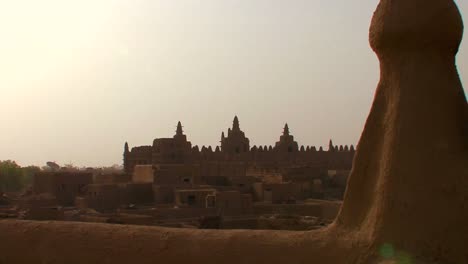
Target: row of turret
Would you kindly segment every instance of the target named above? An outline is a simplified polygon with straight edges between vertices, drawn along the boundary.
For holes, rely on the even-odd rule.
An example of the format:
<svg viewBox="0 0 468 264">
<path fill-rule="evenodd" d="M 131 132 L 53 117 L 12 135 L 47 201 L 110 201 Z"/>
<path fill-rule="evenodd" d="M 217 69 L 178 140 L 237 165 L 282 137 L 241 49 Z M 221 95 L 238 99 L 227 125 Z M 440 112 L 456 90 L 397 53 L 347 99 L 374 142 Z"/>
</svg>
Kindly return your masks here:
<svg viewBox="0 0 468 264">
<path fill-rule="evenodd" d="M 332 152 L 354 152 L 355 150 L 354 144 L 349 146 L 347 145 L 333 146 L 333 144 L 330 148 L 330 145 L 327 151 Z M 216 146 L 214 150 L 213 150 L 212 146 L 208 146 L 208 147 L 203 145 L 201 148 L 197 145 L 196 144 L 193 148 L 192 146 L 192 152 L 222 152 L 220 146 Z M 270 146 L 264 145 L 266 146 L 258 146 L 258 148 L 255 144 L 251 149 L 250 147 L 250 152 L 270 152 L 277 151 L 277 149 L 271 145 Z M 298 152 L 323 152 L 325 151 L 321 145 L 318 150 L 315 146 L 301 146 L 298 150 Z"/>
<path fill-rule="evenodd" d="M 250 143 L 244 132 L 240 130 L 240 127 L 238 117 L 236 116 L 233 122 L 233 127 L 228 129 L 228 136 L 226 137 L 224 132 L 222 132 L 221 139 L 221 146 L 216 146 L 214 149 L 210 146 L 202 146 L 200 149 L 197 145 L 192 148 L 192 152 L 231 152 L 229 153 L 254 152 L 282 151 L 287 152 L 308 152 L 325 151 L 321 145 L 318 149 L 314 146 L 303 146 L 299 147 L 293 136 L 290 133 L 288 124 L 285 124 L 283 134 L 278 142 L 273 146 L 256 146 L 250 147 Z M 355 151 L 354 145 L 342 145 L 338 146 L 333 144 L 332 140 L 329 141 L 328 151 L 332 152 Z M 181 139 L 182 141 L 186 141 L 186 137 L 183 133 L 181 121 L 179 121 L 174 139 Z M 153 146 L 140 146 L 132 148 L 131 152 L 144 152 L 150 150 Z M 130 153 L 128 143 L 125 143 L 125 153 Z"/>
<path fill-rule="evenodd" d="M 125 143 L 124 158 L 124 165 L 127 171 L 132 171 L 134 166 L 138 165 L 157 164 L 184 164 L 196 162 L 202 160 L 208 160 L 228 162 L 233 161 L 256 162 L 260 160 L 264 161 L 279 162 L 292 162 L 303 161 L 313 162 L 317 160 L 325 161 L 330 160 L 345 160 L 350 164 L 354 155 L 355 149 L 353 145 L 350 146 L 346 145 L 335 146 L 331 140 L 330 140 L 327 152 L 321 147 L 317 148 L 313 146 L 299 146 L 290 133 L 288 124 L 285 125 L 284 129 L 279 141 L 273 146 L 256 146 L 250 147 L 250 142 L 243 131 L 240 129 L 239 120 L 236 115 L 234 119 L 232 127 L 228 129 L 227 137 L 223 131 L 221 138 L 221 145 L 214 148 L 210 146 L 192 146 L 183 131 L 181 122 L 178 122 L 176 133 L 172 138 L 159 138 L 154 140 L 152 146 L 140 146 L 129 149 L 128 143 Z"/>
</svg>

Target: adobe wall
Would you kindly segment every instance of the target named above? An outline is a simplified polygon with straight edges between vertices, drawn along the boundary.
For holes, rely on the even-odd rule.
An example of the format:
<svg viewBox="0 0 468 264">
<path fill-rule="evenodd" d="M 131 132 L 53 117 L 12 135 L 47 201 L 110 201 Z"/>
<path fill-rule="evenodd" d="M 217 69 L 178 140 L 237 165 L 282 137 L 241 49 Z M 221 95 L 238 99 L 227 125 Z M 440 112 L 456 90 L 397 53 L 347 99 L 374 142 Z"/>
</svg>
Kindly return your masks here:
<svg viewBox="0 0 468 264">
<path fill-rule="evenodd" d="M 263 184 L 264 195 L 265 197 L 265 192 L 270 191 L 271 193 L 271 203 L 284 203 L 290 200 L 304 200 L 304 193 L 302 189 L 303 185 L 299 183 L 282 183 L 278 184 Z"/>
<path fill-rule="evenodd" d="M 190 189 L 186 190 L 182 189 L 179 189 L 175 191 L 175 204 L 180 207 L 206 208 L 206 197 L 209 195 L 213 195 L 216 191 L 216 189 Z"/>
<path fill-rule="evenodd" d="M 337 169 L 348 169 L 351 167 L 353 158 L 355 154 L 354 147 L 348 148 L 348 146 L 339 148 L 337 147 L 324 152 L 321 148 L 318 152 L 315 147 L 305 149 L 303 146 L 300 151 L 288 152 L 266 146 L 257 148 L 256 146 L 244 152 L 238 153 L 225 152 L 217 148 L 214 152 L 212 147 L 203 147 L 200 151 L 196 145 L 191 151 L 183 151 L 184 153 L 179 153 L 181 149 L 177 144 L 169 143 L 159 152 L 155 152 L 150 146 L 144 146 L 132 148 L 132 150 L 124 153 L 124 165 L 127 173 L 132 173 L 137 165 L 179 164 L 197 164 L 201 166 L 201 176 L 243 176 L 250 165 L 274 168 L 277 167 L 289 167 L 294 165 L 301 166 L 314 166 L 329 167 Z M 173 139 L 157 139 L 154 141 L 168 140 L 172 143 Z M 161 160 L 161 155 L 169 157 Z"/>
<path fill-rule="evenodd" d="M 119 207 L 125 197 L 124 193 L 124 189 L 116 184 L 91 184 L 86 187 L 86 193 L 84 197 L 84 202 L 80 199 L 77 200 L 81 206 L 86 205 L 88 208 L 92 208 L 98 211 L 110 211 L 114 210 Z"/>
<path fill-rule="evenodd" d="M 83 187 L 91 183 L 92 183 L 93 177 L 91 173 L 75 172 L 39 172 L 34 175 L 33 180 L 33 191 L 35 194 L 48 193 L 53 194 L 57 199 L 60 205 L 65 206 L 72 206 L 76 197 L 82 194 Z"/>
<path fill-rule="evenodd" d="M 238 191 L 223 191 L 216 193 L 216 208 L 218 213 L 224 216 L 227 215 L 235 215 L 250 214 L 252 211 L 252 199 L 251 195 L 247 194 L 242 194 Z"/>
<path fill-rule="evenodd" d="M 126 183 L 128 184 L 124 184 L 124 188 L 125 196 L 122 202 L 132 204 L 154 204 L 153 184 L 149 183 Z"/>
<path fill-rule="evenodd" d="M 154 181 L 154 170 L 152 165 L 136 165 L 134 168 L 132 176 L 132 182 L 139 183 L 153 183 Z"/>
<path fill-rule="evenodd" d="M 154 183 L 158 185 L 185 185 L 189 186 L 195 183 L 199 183 L 200 175 L 200 167 L 196 165 L 188 164 L 174 164 L 170 165 L 167 164 L 163 165 L 154 165 Z"/>
<path fill-rule="evenodd" d="M 64 218 L 64 211 L 56 207 L 32 207 L 26 211 L 24 215 L 24 219 L 31 220 L 38 220 L 36 221 L 45 220 L 63 220 Z"/>
<path fill-rule="evenodd" d="M 131 149 L 131 152 L 125 152 L 124 155 L 124 168 L 126 173 L 131 175 L 136 165 L 147 165 L 152 164 L 152 146 L 138 146 L 140 147 L 135 147 Z"/>
<path fill-rule="evenodd" d="M 157 219 L 178 219 L 191 218 L 195 218 L 203 216 L 212 216 L 217 215 L 217 210 L 214 208 L 185 208 L 181 209 L 173 208 L 157 208 L 154 213 Z"/>
<path fill-rule="evenodd" d="M 335 219 L 339 211 L 341 206 L 341 202 L 318 202 L 303 204 L 289 204 L 285 205 L 281 204 L 254 204 L 253 209 L 254 214 L 259 215 L 279 214 L 286 215 L 290 215 L 313 216 L 318 217 L 322 219 L 331 221 Z"/>
<path fill-rule="evenodd" d="M 55 181 L 54 175 L 51 173 L 45 172 L 47 173 L 41 172 L 34 174 L 32 188 L 33 188 L 33 192 L 37 194 L 46 193 L 54 194 L 56 190 Z"/>
<path fill-rule="evenodd" d="M 228 229 L 232 230 L 237 229 L 259 229 L 259 222 L 257 218 L 235 218 L 231 219 L 227 218 L 223 218 L 220 228 L 223 229 Z"/>
<path fill-rule="evenodd" d="M 19 199 L 17 204 L 19 208 L 24 209 L 36 208 L 43 207 L 51 207 L 58 206 L 59 204 L 55 196 L 52 195 L 47 193 L 47 194 L 34 195 L 32 196 L 26 197 Z"/>
<path fill-rule="evenodd" d="M 337 250 L 343 246 L 339 244 L 321 244 L 318 239 L 309 237 L 323 237 L 329 234 L 318 232 L 298 232 L 241 230 L 235 231 L 218 230 L 176 229 L 140 226 L 113 225 L 94 223 L 20 221 L 3 220 L 0 223 L 0 233 L 3 238 L 0 242 L 0 263 L 47 263 L 52 264 L 67 263 L 71 264 L 94 263 L 128 264 L 126 263 L 152 264 L 156 262 L 176 264 L 197 263 L 213 264 L 272 263 L 311 263 L 310 260 L 317 259 L 327 260 L 332 258 L 325 248 Z M 332 257 L 339 262 L 320 262 L 323 263 L 348 263 L 345 259 L 353 256 L 346 255 L 342 257 Z"/>
</svg>

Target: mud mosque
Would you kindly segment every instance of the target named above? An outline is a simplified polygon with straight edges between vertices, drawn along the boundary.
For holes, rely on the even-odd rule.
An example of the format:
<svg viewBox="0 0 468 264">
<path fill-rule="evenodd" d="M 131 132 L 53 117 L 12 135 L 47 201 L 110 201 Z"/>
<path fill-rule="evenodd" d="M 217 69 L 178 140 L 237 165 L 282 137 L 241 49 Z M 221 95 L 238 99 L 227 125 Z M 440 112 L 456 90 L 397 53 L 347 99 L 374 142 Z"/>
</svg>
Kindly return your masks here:
<svg viewBox="0 0 468 264">
<path fill-rule="evenodd" d="M 125 144 L 124 153 L 124 166 L 125 172 L 130 174 L 134 172 L 135 166 L 142 165 L 150 165 L 175 164 L 191 166 L 197 166 L 200 170 L 203 177 L 245 176 L 247 169 L 281 170 L 280 169 L 305 166 L 337 170 L 350 170 L 355 151 L 354 146 L 335 146 L 330 139 L 327 152 L 321 148 L 299 146 L 290 133 L 288 123 L 284 127 L 283 134 L 274 146 L 251 146 L 250 141 L 240 127 L 237 115 L 233 121 L 233 127 L 228 129 L 227 137 L 223 131 L 220 141 L 221 145 L 215 148 L 192 146 L 191 142 L 187 141 L 188 136 L 184 135 L 181 122 L 178 123 L 176 133 L 172 138 L 159 138 L 154 140 L 152 146 L 140 146 L 129 149 L 128 143 Z"/>
</svg>

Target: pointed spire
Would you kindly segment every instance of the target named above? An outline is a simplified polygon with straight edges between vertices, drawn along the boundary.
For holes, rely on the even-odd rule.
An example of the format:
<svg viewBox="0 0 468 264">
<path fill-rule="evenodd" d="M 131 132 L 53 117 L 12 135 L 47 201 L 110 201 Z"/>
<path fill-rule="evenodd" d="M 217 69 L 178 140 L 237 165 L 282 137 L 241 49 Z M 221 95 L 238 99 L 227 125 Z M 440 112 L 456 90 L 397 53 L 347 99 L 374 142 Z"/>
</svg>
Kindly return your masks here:
<svg viewBox="0 0 468 264">
<path fill-rule="evenodd" d="M 330 138 L 329 145 L 329 149 L 327 150 L 332 151 L 336 150 L 335 149 L 335 146 L 334 148 L 333 143 L 331 139 Z"/>
<path fill-rule="evenodd" d="M 125 142 L 124 151 L 124 153 L 129 153 L 129 147 L 128 142 Z"/>
<path fill-rule="evenodd" d="M 235 131 L 240 131 L 239 121 L 237 116 L 236 115 L 233 121 L 233 126 L 232 130 Z"/>
<path fill-rule="evenodd" d="M 181 136 L 179 135 L 183 135 L 183 131 L 181 122 L 179 121 L 177 125 L 176 135 Z"/>
<path fill-rule="evenodd" d="M 220 147 L 218 146 L 216 146 L 215 152 L 218 152 L 216 153 L 220 152 Z"/>
<path fill-rule="evenodd" d="M 286 123 L 284 127 L 283 134 L 285 136 L 289 136 L 290 134 L 289 127 L 287 123 Z"/>
</svg>

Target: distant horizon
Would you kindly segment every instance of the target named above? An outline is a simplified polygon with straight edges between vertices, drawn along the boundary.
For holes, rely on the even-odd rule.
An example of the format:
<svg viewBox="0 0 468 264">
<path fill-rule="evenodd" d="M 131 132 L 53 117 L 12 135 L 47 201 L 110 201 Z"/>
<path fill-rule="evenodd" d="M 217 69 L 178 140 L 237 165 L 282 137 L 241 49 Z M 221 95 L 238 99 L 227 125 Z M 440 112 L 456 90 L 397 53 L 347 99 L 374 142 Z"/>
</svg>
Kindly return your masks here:
<svg viewBox="0 0 468 264">
<path fill-rule="evenodd" d="M 368 28 L 378 0 L 364 0 L 357 2 L 343 0 L 321 1 L 294 0 L 206 1 L 125 0 L 41 1 L 6 1 L 0 5 L 0 26 L 4 32 L 0 47 L 0 73 L 0 114 L 0 160 L 13 160 L 22 166 L 33 165 L 43 166 L 49 160 L 61 164 L 72 163 L 78 166 L 99 167 L 122 163 L 123 148 L 126 141 L 131 147 L 151 144 L 154 138 L 173 137 L 177 122 L 181 121 L 189 141 L 198 146 L 218 146 L 221 133 L 231 127 L 233 116 L 238 115 L 242 129 L 253 145 L 273 145 L 278 139 L 286 122 L 299 145 L 327 148 L 329 138 L 337 145 L 357 145 L 374 97 L 379 78 L 379 63 L 368 42 Z M 468 45 L 463 40 L 457 60 L 461 80 L 468 79 Z M 463 15 L 468 13 L 468 2 L 456 1 Z"/>
</svg>

